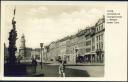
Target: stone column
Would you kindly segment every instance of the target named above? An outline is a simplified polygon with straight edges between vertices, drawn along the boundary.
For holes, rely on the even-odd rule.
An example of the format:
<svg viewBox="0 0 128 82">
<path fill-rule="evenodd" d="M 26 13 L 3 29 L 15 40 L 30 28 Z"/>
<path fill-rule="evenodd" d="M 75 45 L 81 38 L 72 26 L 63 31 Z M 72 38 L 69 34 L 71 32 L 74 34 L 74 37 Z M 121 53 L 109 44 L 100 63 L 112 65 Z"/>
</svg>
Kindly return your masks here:
<svg viewBox="0 0 128 82">
<path fill-rule="evenodd" d="M 104 54 L 102 54 L 103 60 L 103 64 L 104 62 Z"/>
<path fill-rule="evenodd" d="M 89 64 L 91 60 L 91 56 L 89 55 L 88 54 L 89 62 Z"/>
<path fill-rule="evenodd" d="M 89 62 L 89 55 L 87 55 L 87 62 Z"/>
<path fill-rule="evenodd" d="M 92 62 L 92 55 L 91 53 L 90 58 L 91 64 Z"/>
<path fill-rule="evenodd" d="M 94 61 L 96 64 L 96 53 L 94 56 Z"/>
<path fill-rule="evenodd" d="M 93 53 L 92 58 L 92 60 L 93 64 L 95 59 L 94 58 L 95 55 Z"/>
<path fill-rule="evenodd" d="M 102 60 L 102 54 L 100 54 L 99 61 L 100 59 L 100 64 Z"/>
<path fill-rule="evenodd" d="M 104 61 L 104 54 L 102 52 L 102 64 Z"/>
<path fill-rule="evenodd" d="M 85 57 L 85 61 L 87 64 L 87 54 Z"/>
<path fill-rule="evenodd" d="M 86 61 L 88 64 L 88 55 L 86 55 Z"/>
<path fill-rule="evenodd" d="M 99 55 L 97 55 L 96 60 L 98 64 L 99 61 Z"/>
</svg>

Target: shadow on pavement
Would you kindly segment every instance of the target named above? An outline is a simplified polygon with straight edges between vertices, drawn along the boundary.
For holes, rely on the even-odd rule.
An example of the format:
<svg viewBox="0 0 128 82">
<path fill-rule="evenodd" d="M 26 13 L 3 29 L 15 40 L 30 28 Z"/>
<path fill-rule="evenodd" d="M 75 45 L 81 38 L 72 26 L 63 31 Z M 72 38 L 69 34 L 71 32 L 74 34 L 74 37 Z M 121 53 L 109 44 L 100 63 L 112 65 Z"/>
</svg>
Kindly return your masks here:
<svg viewBox="0 0 128 82">
<path fill-rule="evenodd" d="M 50 66 L 52 65 L 43 65 L 43 70 L 42 68 L 44 75 L 44 77 L 59 77 L 59 72 L 58 74 L 59 69 L 58 71 L 58 65 Z M 89 76 L 88 72 L 84 70 L 80 70 L 68 68 L 67 69 L 66 67 L 65 72 L 66 77 L 89 77 Z"/>
<path fill-rule="evenodd" d="M 68 68 L 67 67 L 65 71 L 66 77 L 89 77 L 89 75 L 87 71 L 80 70 Z"/>
</svg>

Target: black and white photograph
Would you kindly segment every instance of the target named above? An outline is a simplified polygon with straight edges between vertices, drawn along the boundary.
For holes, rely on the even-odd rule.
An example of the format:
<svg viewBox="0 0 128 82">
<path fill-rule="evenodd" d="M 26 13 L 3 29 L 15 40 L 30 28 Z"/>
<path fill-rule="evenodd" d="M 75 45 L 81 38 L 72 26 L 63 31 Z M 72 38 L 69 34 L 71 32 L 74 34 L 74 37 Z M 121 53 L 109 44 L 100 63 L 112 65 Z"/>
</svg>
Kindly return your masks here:
<svg viewBox="0 0 128 82">
<path fill-rule="evenodd" d="M 105 55 L 104 46 L 104 38 L 105 28 L 104 26 L 105 22 L 104 13 L 104 9 L 105 8 L 92 6 L 70 5 L 19 5 L 11 5 L 6 6 L 6 11 L 9 12 L 7 17 L 5 18 L 7 19 L 5 23 L 6 24 L 5 37 L 6 35 L 4 46 L 4 66 L 5 64 L 4 71 L 4 75 L 7 76 L 29 76 L 52 77 L 103 77 L 104 75 L 104 53 Z"/>
</svg>

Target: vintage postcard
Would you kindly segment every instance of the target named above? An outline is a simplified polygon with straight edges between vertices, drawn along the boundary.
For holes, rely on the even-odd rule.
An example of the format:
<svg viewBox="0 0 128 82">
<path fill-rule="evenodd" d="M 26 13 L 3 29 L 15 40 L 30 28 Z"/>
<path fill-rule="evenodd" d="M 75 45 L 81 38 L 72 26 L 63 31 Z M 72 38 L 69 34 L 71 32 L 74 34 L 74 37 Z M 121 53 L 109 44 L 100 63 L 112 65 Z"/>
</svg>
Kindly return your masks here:
<svg viewBox="0 0 128 82">
<path fill-rule="evenodd" d="M 2 1 L 1 11 L 1 49 L 0 62 L 1 68 L 0 73 L 1 71 L 1 79 L 4 80 L 8 79 L 9 80 L 68 80 L 72 81 L 83 80 L 126 80 L 127 74 L 127 62 L 126 64 L 127 58 L 127 2 L 102 2 L 70 1 L 61 1 L 63 2 L 55 1 L 12 1 Z"/>
</svg>

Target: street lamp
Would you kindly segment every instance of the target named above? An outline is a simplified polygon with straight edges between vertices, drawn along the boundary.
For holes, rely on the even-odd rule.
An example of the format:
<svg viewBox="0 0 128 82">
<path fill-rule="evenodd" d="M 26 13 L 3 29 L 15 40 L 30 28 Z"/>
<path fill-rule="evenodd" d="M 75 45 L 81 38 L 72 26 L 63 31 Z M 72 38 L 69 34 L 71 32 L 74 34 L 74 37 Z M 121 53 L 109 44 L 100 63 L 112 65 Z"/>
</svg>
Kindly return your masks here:
<svg viewBox="0 0 128 82">
<path fill-rule="evenodd" d="M 76 65 L 77 63 L 77 58 L 78 60 L 77 55 L 78 49 L 77 48 L 75 49 L 76 53 Z"/>
<path fill-rule="evenodd" d="M 42 68 L 42 51 L 43 43 L 40 43 L 41 51 L 41 70 Z"/>
</svg>

